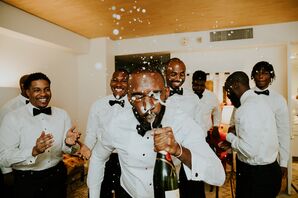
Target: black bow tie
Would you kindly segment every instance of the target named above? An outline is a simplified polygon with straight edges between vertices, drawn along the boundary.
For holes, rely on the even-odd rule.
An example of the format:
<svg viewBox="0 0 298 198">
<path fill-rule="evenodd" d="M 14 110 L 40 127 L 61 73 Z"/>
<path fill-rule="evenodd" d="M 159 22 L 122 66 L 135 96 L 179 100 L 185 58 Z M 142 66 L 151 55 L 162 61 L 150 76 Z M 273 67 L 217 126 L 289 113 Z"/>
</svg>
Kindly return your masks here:
<svg viewBox="0 0 298 198">
<path fill-rule="evenodd" d="M 110 107 L 111 106 L 115 105 L 113 104 L 118 104 L 122 107 L 124 107 L 125 101 L 123 100 L 109 100 Z"/>
<path fill-rule="evenodd" d="M 268 97 L 269 93 L 269 90 L 264 90 L 266 91 L 254 91 L 255 93 L 259 95 L 262 94 L 267 95 Z"/>
<path fill-rule="evenodd" d="M 147 124 L 148 123 L 144 124 L 145 123 L 141 124 L 140 124 L 136 126 L 137 131 L 139 135 L 141 135 L 143 137 L 147 131 L 151 130 L 151 127 L 149 123 Z"/>
<path fill-rule="evenodd" d="M 175 95 L 173 94 L 183 95 L 183 88 L 179 89 L 176 89 L 170 90 L 170 96 Z"/>
<path fill-rule="evenodd" d="M 146 132 L 151 130 L 151 124 L 143 120 L 134 108 L 133 107 L 133 112 L 136 118 L 139 121 L 140 125 L 139 123 L 136 127 L 138 134 L 142 136 L 143 137 L 146 133 Z M 161 122 L 164 114 L 165 112 L 165 106 L 162 106 L 161 109 L 160 113 L 157 115 L 153 123 L 153 128 L 161 128 L 162 126 Z"/>
<path fill-rule="evenodd" d="M 29 100 L 26 100 L 25 103 L 28 104 L 29 102 Z"/>
<path fill-rule="evenodd" d="M 33 108 L 33 116 L 39 115 L 39 114 L 43 113 L 49 115 L 51 115 L 52 114 L 51 107 L 49 107 L 41 109 Z"/>
</svg>

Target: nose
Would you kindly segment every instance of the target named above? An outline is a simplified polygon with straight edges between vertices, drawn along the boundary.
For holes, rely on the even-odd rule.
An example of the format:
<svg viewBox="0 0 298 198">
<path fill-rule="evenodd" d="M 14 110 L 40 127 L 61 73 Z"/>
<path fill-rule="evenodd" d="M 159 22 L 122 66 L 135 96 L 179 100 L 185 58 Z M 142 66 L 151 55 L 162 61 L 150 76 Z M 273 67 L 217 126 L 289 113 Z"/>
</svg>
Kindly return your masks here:
<svg viewBox="0 0 298 198">
<path fill-rule="evenodd" d="M 148 96 L 146 96 L 143 101 L 143 105 L 145 112 L 146 112 L 154 108 L 155 107 L 154 103 L 154 99 L 152 97 Z"/>
<path fill-rule="evenodd" d="M 47 95 L 47 91 L 43 90 L 40 92 L 40 95 L 44 96 Z"/>
</svg>

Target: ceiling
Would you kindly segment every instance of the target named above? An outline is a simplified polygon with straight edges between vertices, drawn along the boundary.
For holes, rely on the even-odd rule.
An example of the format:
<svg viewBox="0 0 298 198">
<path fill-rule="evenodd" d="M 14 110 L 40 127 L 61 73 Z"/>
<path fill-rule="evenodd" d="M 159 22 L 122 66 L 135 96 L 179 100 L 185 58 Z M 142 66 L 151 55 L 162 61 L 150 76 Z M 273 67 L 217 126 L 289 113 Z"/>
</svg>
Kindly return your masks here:
<svg viewBox="0 0 298 198">
<path fill-rule="evenodd" d="M 109 37 L 114 40 L 175 33 L 202 31 L 236 27 L 258 25 L 298 21 L 298 0 L 217 0 L 213 1 L 207 0 L 2 0 L 2 1 L 43 19 L 88 38 L 105 37 Z"/>
</svg>

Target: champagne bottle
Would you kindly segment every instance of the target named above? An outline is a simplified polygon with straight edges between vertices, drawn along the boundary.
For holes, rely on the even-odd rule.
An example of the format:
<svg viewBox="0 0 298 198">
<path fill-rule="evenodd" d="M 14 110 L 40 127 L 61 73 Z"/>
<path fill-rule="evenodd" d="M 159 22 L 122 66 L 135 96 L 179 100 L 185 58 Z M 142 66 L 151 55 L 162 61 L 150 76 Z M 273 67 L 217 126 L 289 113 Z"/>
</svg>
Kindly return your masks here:
<svg viewBox="0 0 298 198">
<path fill-rule="evenodd" d="M 154 168 L 153 180 L 154 188 L 154 197 L 157 198 L 180 198 L 176 170 L 172 160 L 171 156 L 168 152 L 162 151 L 161 151 L 157 153 L 156 160 Z"/>
</svg>

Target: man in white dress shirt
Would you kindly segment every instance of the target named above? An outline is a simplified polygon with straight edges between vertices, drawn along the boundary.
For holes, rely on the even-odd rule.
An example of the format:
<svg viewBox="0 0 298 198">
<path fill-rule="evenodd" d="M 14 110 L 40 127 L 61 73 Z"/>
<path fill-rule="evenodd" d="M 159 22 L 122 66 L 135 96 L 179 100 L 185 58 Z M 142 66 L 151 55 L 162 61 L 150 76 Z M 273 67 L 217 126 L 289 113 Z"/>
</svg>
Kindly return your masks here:
<svg viewBox="0 0 298 198">
<path fill-rule="evenodd" d="M 168 86 L 170 90 L 170 94 L 168 99 L 167 100 L 167 104 L 171 106 L 174 106 L 180 110 L 186 113 L 192 118 L 200 125 L 201 125 L 200 121 L 202 121 L 198 118 L 197 114 L 199 110 L 198 101 L 198 97 L 194 94 L 192 90 L 187 89 L 183 89 L 182 86 L 184 84 L 186 76 L 186 67 L 183 61 L 178 58 L 171 58 L 167 63 L 165 72 L 167 85 Z"/>
<path fill-rule="evenodd" d="M 118 153 L 121 169 L 121 176 L 120 180 L 123 191 L 121 198 L 131 197 L 136 198 L 150 198 L 154 197 L 153 188 L 153 170 L 155 162 L 156 151 L 164 150 L 170 153 L 173 157 L 174 163 L 178 168 L 181 162 L 185 168 L 188 179 L 202 180 L 215 185 L 222 185 L 225 179 L 225 174 L 221 163 L 205 141 L 203 134 L 200 128 L 194 121 L 177 109 L 170 106 L 164 106 L 164 103 L 169 94 L 169 89 L 165 87 L 165 82 L 162 74 L 156 71 L 144 70 L 146 71 L 134 71 L 130 76 L 128 83 L 128 98 L 134 109 L 127 109 L 111 120 L 105 127 L 98 142 L 93 150 L 90 161 L 87 183 L 89 188 L 90 198 L 98 198 L 104 173 L 104 164 L 108 157 L 115 148 Z M 149 120 L 154 115 L 156 116 L 152 124 L 154 129 L 152 132 Z M 163 128 L 157 128 L 161 124 Z"/>
<path fill-rule="evenodd" d="M 0 166 L 7 167 L 12 167 L 14 175 L 14 197 L 26 197 L 35 198 L 44 197 L 48 198 L 57 197 L 66 198 L 66 169 L 62 161 L 62 152 L 70 153 L 73 146 L 81 135 L 77 132 L 74 132 L 74 127 L 71 127 L 71 122 L 69 116 L 64 110 L 54 107 L 48 107 L 51 97 L 50 81 L 48 77 L 42 73 L 34 73 L 29 75 L 24 84 L 29 101 L 27 105 L 8 113 L 4 118 L 0 127 Z"/>
<path fill-rule="evenodd" d="M 255 82 L 256 87 L 252 88 L 259 96 L 265 99 L 271 108 L 274 113 L 275 117 L 278 135 L 279 145 L 279 158 L 278 160 L 282 170 L 283 177 L 286 177 L 287 173 L 287 168 L 290 155 L 290 130 L 289 113 L 287 103 L 284 97 L 280 94 L 269 87 L 272 82 L 275 78 L 275 74 L 273 66 L 269 63 L 265 61 L 260 62 L 256 63 L 251 72 L 251 77 Z"/>
<path fill-rule="evenodd" d="M 192 91 L 187 89 L 183 89 L 182 86 L 185 80 L 186 71 L 186 67 L 183 61 L 177 58 L 171 58 L 168 62 L 166 66 L 166 77 L 167 85 L 170 89 L 170 96 L 167 101 L 167 105 L 176 108 L 181 111 L 184 112 L 197 122 L 201 128 L 204 128 L 201 117 L 199 114 L 200 110 L 199 107 L 198 98 Z M 204 186 L 204 182 L 200 181 L 188 181 L 183 167 L 182 168 L 179 175 L 180 185 L 180 192 L 182 198 L 196 197 L 204 198 L 205 196 Z M 206 136 L 206 132 L 203 130 L 197 130 L 199 131 L 203 131 L 204 136 Z"/>
<path fill-rule="evenodd" d="M 202 119 L 202 123 L 204 123 L 204 126 L 202 127 L 204 132 L 206 132 L 206 136 L 207 136 L 207 132 L 212 129 L 212 134 L 216 134 L 214 135 L 218 137 L 218 128 L 220 124 L 221 120 L 221 111 L 219 102 L 215 94 L 207 89 L 206 88 L 206 84 L 207 76 L 205 72 L 201 70 L 198 70 L 193 73 L 192 82 L 192 86 L 194 93 L 198 96 L 199 100 L 199 115 L 200 115 Z"/>
<path fill-rule="evenodd" d="M 13 98 L 7 102 L 1 107 L 0 112 L 0 126 L 2 120 L 7 113 L 14 110 L 26 105 L 28 102 L 28 98 L 26 94 L 26 92 L 24 88 L 24 81 L 27 79 L 28 75 L 23 75 L 19 80 L 19 82 L 20 94 L 14 98 Z M 3 168 L 5 167 L 1 168 L 0 183 L 0 193 L 5 197 L 11 197 L 13 192 L 12 193 L 13 178 L 12 169 L 10 168 Z"/>
<path fill-rule="evenodd" d="M 90 110 L 87 126 L 87 131 L 85 140 L 85 144 L 92 150 L 98 139 L 101 135 L 103 127 L 108 124 L 113 119 L 122 111 L 127 108 L 131 109 L 131 105 L 127 99 L 126 93 L 127 95 L 128 71 L 120 69 L 114 72 L 111 79 L 110 83 L 110 87 L 112 91 L 112 95 L 107 96 L 99 99 L 93 104 Z M 100 197 L 105 198 L 109 197 L 113 197 L 113 193 L 115 193 L 116 197 L 119 197 L 120 177 L 120 167 L 117 153 L 112 153 L 109 160 L 106 164 L 104 180 L 103 180 Z M 84 156 L 89 160 L 90 153 Z"/>
<path fill-rule="evenodd" d="M 226 137 L 226 140 L 231 143 L 232 148 L 237 152 L 236 179 L 236 197 L 246 198 L 259 197 L 273 198 L 277 196 L 281 186 L 281 170 L 277 161 L 278 152 L 279 148 L 277 128 L 275 124 L 275 118 L 274 114 L 265 100 L 261 98 L 250 89 L 249 84 L 249 77 L 243 72 L 239 71 L 233 73 L 226 79 L 225 88 L 228 97 L 236 108 L 235 115 L 235 122 L 236 132 L 229 131 Z"/>
</svg>

